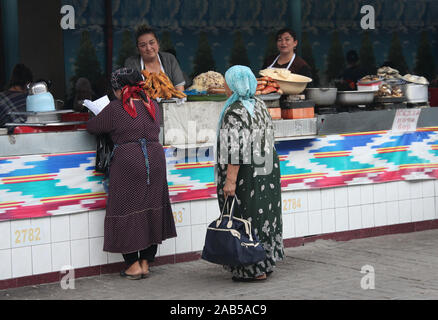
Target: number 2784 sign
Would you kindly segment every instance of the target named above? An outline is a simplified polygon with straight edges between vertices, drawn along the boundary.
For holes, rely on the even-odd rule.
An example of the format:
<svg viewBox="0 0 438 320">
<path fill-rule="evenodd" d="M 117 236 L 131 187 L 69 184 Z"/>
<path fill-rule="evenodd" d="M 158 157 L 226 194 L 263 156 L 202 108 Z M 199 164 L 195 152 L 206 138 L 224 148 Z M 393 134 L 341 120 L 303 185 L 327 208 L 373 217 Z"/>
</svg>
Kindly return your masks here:
<svg viewBox="0 0 438 320">
<path fill-rule="evenodd" d="M 302 207 L 302 201 L 300 197 L 283 196 L 282 199 L 282 210 L 283 214 L 293 213 L 299 211 Z"/>
</svg>

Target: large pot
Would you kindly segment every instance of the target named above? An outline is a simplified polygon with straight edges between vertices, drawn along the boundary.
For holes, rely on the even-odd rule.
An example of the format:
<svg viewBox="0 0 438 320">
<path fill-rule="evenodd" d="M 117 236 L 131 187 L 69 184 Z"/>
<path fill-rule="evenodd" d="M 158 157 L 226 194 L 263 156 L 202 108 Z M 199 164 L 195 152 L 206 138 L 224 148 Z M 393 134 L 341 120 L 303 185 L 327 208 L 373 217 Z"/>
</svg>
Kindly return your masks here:
<svg viewBox="0 0 438 320">
<path fill-rule="evenodd" d="M 336 102 L 337 94 L 338 91 L 337 88 L 307 88 L 305 92 L 306 96 L 306 98 L 311 100 L 315 102 L 315 105 L 324 106 L 328 106 L 332 105 Z"/>
<path fill-rule="evenodd" d="M 423 84 L 409 83 L 402 86 L 402 89 L 408 103 L 419 103 L 428 102 L 428 85 Z"/>
<path fill-rule="evenodd" d="M 366 105 L 371 104 L 374 100 L 375 95 L 375 91 L 369 90 L 371 91 L 338 91 L 337 96 L 337 103 L 341 105 Z"/>
</svg>

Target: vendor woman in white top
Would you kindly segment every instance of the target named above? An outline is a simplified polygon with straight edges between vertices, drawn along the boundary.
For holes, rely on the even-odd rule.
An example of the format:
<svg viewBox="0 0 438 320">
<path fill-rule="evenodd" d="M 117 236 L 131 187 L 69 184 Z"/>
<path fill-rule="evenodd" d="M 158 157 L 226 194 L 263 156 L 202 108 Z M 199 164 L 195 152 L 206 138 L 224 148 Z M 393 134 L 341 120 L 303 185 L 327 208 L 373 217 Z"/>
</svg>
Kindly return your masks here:
<svg viewBox="0 0 438 320">
<path fill-rule="evenodd" d="M 277 32 L 276 38 L 277 40 L 277 47 L 279 54 L 267 58 L 264 63 L 263 69 L 272 68 L 285 68 L 289 70 L 293 73 L 305 76 L 312 78 L 312 74 L 311 69 L 307 62 L 296 54 L 296 49 L 298 45 L 298 41 L 295 32 L 289 28 L 285 28 Z"/>
<path fill-rule="evenodd" d="M 183 91 L 186 83 L 181 69 L 174 55 L 164 52 L 160 52 L 160 47 L 159 40 L 154 30 L 146 26 L 140 26 L 137 30 L 136 36 L 139 55 L 128 58 L 125 62 L 125 67 L 140 71 L 145 70 L 151 72 L 158 73 L 162 71 L 167 75 L 177 90 Z"/>
</svg>

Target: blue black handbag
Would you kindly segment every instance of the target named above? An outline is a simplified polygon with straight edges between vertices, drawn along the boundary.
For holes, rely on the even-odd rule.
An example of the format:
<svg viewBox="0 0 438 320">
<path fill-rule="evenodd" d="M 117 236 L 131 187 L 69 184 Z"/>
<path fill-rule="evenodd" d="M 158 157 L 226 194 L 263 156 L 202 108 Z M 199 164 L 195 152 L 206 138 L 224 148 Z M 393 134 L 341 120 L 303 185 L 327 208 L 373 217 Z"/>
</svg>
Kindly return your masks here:
<svg viewBox="0 0 438 320">
<path fill-rule="evenodd" d="M 228 197 L 225 201 L 224 207 L 220 217 L 211 223 L 207 229 L 205 244 L 202 253 L 202 259 L 216 264 L 232 266 L 244 266 L 254 264 L 266 259 L 266 253 L 262 245 L 253 231 L 250 222 L 244 219 L 234 217 L 234 213 L 236 198 L 234 197 L 230 210 L 229 206 Z"/>
</svg>

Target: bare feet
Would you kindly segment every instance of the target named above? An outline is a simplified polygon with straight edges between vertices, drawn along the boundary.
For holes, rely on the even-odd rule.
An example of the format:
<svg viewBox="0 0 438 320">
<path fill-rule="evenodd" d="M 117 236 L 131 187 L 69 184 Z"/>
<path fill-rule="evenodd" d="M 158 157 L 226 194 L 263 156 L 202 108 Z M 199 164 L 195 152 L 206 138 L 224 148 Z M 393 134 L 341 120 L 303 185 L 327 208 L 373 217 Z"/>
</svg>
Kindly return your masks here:
<svg viewBox="0 0 438 320">
<path fill-rule="evenodd" d="M 264 274 L 255 278 L 258 280 L 264 280 L 268 277 L 266 276 L 268 275 Z"/>
<path fill-rule="evenodd" d="M 128 275 L 140 275 L 144 272 L 142 272 L 142 267 L 141 267 L 139 262 L 137 261 L 128 268 L 125 272 Z"/>
<path fill-rule="evenodd" d="M 233 276 L 232 279 L 233 281 L 238 282 L 247 282 L 262 281 L 267 279 L 267 275 L 265 274 L 262 275 L 254 278 L 241 278 Z"/>
<path fill-rule="evenodd" d="M 140 265 L 142 272 L 143 275 L 145 275 L 149 274 L 149 265 L 147 260 L 140 260 Z"/>
</svg>

